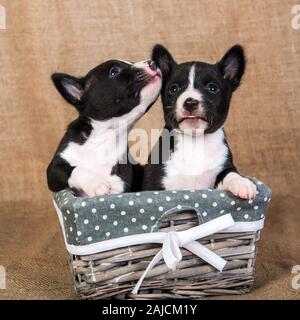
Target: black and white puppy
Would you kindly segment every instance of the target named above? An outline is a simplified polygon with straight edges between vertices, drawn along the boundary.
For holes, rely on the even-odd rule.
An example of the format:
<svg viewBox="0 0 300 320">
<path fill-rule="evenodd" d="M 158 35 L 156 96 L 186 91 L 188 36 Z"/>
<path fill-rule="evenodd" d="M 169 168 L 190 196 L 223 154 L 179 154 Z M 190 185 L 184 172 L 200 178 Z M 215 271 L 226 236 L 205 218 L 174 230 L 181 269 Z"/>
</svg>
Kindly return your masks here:
<svg viewBox="0 0 300 320">
<path fill-rule="evenodd" d="M 210 64 L 202 62 L 188 62 L 180 64 L 176 63 L 169 52 L 162 45 L 156 45 L 153 50 L 152 58 L 161 70 L 163 76 L 162 99 L 165 122 L 165 129 L 172 134 L 169 153 L 163 152 L 163 137 L 161 136 L 157 144 L 152 151 L 159 154 L 158 164 L 151 164 L 152 154 L 145 168 L 143 190 L 173 190 L 196 189 L 218 188 L 230 191 L 235 195 L 245 199 L 255 198 L 256 187 L 250 180 L 240 175 L 233 163 L 232 155 L 226 139 L 223 127 L 229 110 L 230 102 L 233 92 L 238 88 L 245 69 L 245 59 L 243 47 L 237 45 L 231 48 L 217 64 Z"/>
<path fill-rule="evenodd" d="M 47 170 L 47 176 L 49 189 L 56 192 L 68 187 L 72 189 L 82 196 L 93 196 L 126 192 L 130 191 L 133 179 L 133 169 L 128 159 L 127 133 L 133 125 L 150 107 L 155 101 L 159 95 L 162 83 L 161 74 L 154 61 L 143 61 L 135 63 L 117 60 L 110 60 L 92 69 L 84 78 L 78 78 L 65 74 L 56 73 L 52 75 L 52 79 L 57 89 L 67 102 L 73 105 L 79 113 L 78 119 L 70 123 Z"/>
</svg>

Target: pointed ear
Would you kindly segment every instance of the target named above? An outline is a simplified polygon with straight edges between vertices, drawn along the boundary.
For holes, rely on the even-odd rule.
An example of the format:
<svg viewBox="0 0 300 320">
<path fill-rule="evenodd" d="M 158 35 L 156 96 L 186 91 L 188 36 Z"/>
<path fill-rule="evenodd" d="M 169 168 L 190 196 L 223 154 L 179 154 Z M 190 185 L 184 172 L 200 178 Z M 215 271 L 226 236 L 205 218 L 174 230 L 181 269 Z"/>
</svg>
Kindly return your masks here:
<svg viewBox="0 0 300 320">
<path fill-rule="evenodd" d="M 235 45 L 227 51 L 227 52 L 218 64 L 219 66 L 220 71 L 224 78 L 224 79 L 228 79 L 233 87 L 233 89 L 235 89 L 239 86 L 240 82 L 245 70 L 246 62 L 244 51 L 243 47 L 239 45 Z"/>
<path fill-rule="evenodd" d="M 63 96 L 66 101 L 76 106 L 80 104 L 82 97 L 84 93 L 84 83 L 83 79 L 79 79 L 75 77 L 66 74 L 60 73 L 54 73 L 51 78 L 55 86 L 61 95 Z"/>
<path fill-rule="evenodd" d="M 152 52 L 152 58 L 160 69 L 162 73 L 163 77 L 163 80 L 167 80 L 170 75 L 174 66 L 176 65 L 176 63 L 171 55 L 166 48 L 159 44 L 156 44 L 153 49 Z"/>
</svg>

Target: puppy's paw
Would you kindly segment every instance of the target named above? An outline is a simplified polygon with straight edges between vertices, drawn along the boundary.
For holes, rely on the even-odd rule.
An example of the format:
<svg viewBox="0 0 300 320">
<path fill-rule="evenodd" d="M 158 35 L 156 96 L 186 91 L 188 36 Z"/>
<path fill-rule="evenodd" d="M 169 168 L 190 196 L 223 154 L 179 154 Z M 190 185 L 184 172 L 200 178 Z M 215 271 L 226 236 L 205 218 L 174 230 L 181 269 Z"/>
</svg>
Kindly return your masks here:
<svg viewBox="0 0 300 320">
<path fill-rule="evenodd" d="M 224 179 L 223 184 L 223 188 L 221 189 L 226 190 L 232 192 L 234 195 L 243 199 L 251 199 L 255 198 L 256 192 L 256 186 L 253 182 L 248 179 L 241 176 L 235 173 L 229 173 Z"/>
<path fill-rule="evenodd" d="M 87 196 L 90 197 L 105 195 L 111 194 L 111 188 L 110 184 L 105 181 L 101 182 L 99 182 L 89 188 L 85 190 L 84 190 Z"/>
<path fill-rule="evenodd" d="M 85 168 L 76 167 L 72 172 L 68 182 L 69 186 L 76 189 L 81 191 L 82 196 L 95 197 L 95 196 L 106 195 L 111 193 L 111 185 L 107 180 L 93 172 Z"/>
</svg>

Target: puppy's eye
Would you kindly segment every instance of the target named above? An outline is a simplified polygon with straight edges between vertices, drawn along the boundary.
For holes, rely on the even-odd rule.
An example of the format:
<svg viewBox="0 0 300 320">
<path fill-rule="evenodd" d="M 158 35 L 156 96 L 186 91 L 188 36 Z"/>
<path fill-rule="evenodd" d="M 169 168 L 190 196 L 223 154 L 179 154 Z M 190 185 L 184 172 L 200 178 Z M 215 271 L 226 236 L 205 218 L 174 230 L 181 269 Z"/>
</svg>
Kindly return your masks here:
<svg viewBox="0 0 300 320">
<path fill-rule="evenodd" d="M 172 84 L 169 88 L 168 92 L 171 94 L 174 94 L 180 90 L 178 89 L 180 89 L 178 84 Z"/>
<path fill-rule="evenodd" d="M 109 77 L 112 78 L 113 78 L 117 77 L 120 73 L 121 72 L 121 68 L 116 66 L 115 66 L 111 68 L 109 72 Z"/>
<path fill-rule="evenodd" d="M 208 83 L 206 87 L 209 92 L 212 93 L 217 93 L 219 90 L 218 86 L 214 83 Z"/>
</svg>

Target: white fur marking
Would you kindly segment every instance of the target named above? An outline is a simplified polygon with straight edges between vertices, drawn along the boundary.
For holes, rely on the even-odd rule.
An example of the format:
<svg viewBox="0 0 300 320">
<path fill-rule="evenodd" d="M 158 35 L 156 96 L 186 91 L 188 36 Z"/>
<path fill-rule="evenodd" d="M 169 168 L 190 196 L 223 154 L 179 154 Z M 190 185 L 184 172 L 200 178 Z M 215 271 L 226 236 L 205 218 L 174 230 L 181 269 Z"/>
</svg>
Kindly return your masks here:
<svg viewBox="0 0 300 320">
<path fill-rule="evenodd" d="M 169 160 L 165 164 L 165 172 L 166 174 L 163 180 L 163 184 L 166 190 L 206 189 L 214 187 L 215 181 L 218 174 L 220 172 L 228 154 L 228 149 L 224 143 L 224 133 L 222 129 L 220 129 L 211 134 L 207 134 L 203 135 L 201 140 L 194 140 L 195 137 L 189 135 L 179 134 L 175 146 L 174 152 Z"/>
<path fill-rule="evenodd" d="M 130 65 L 133 65 L 133 63 L 129 61 L 120 59 L 117 59 L 118 61 L 123 62 Z"/>
<path fill-rule="evenodd" d="M 202 96 L 200 92 L 194 87 L 195 73 L 195 65 L 193 65 L 190 70 L 188 80 L 189 78 L 189 84 L 186 90 L 177 98 L 176 105 L 176 113 L 182 111 L 183 105 L 186 99 L 188 98 L 192 98 L 201 102 L 202 100 Z"/>
</svg>

